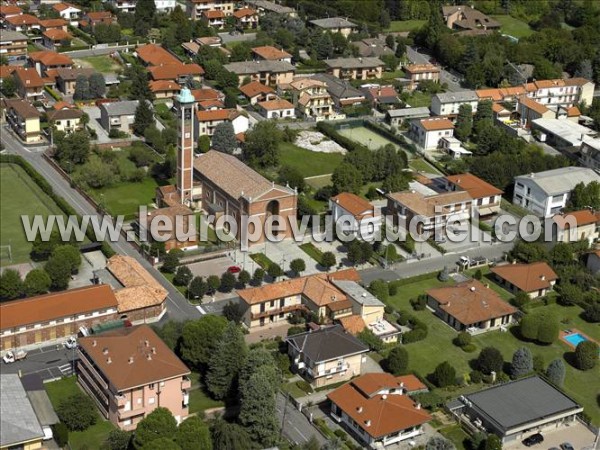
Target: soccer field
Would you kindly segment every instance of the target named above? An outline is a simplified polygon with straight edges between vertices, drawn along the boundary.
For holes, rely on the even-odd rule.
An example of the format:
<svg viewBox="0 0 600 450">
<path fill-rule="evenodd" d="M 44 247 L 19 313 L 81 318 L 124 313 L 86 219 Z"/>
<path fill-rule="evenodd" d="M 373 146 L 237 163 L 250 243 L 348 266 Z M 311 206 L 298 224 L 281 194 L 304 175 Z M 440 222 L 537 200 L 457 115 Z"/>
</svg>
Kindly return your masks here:
<svg viewBox="0 0 600 450">
<path fill-rule="evenodd" d="M 21 263 L 29 261 L 29 254 L 31 250 L 31 243 L 27 242 L 20 215 L 27 215 L 31 217 L 38 214 L 46 217 L 50 214 L 62 214 L 62 212 L 54 202 L 35 183 L 19 165 L 2 163 L 0 167 L 0 215 L 1 219 L 0 234 L 0 246 L 11 245 L 12 263 L 8 259 L 6 249 L 2 248 L 0 264 L 4 265 Z"/>
</svg>

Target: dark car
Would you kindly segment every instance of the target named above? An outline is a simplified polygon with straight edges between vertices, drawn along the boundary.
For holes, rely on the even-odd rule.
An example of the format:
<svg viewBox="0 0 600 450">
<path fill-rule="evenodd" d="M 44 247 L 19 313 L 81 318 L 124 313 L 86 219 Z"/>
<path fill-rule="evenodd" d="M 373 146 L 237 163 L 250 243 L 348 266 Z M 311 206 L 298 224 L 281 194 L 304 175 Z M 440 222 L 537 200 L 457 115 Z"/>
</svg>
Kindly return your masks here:
<svg viewBox="0 0 600 450">
<path fill-rule="evenodd" d="M 561 450 L 574 450 L 574 448 L 569 442 L 565 442 L 561 444 L 560 445 Z"/>
<path fill-rule="evenodd" d="M 231 266 L 226 270 L 230 273 L 235 274 L 240 272 L 241 270 L 241 268 L 237 266 Z"/>
<path fill-rule="evenodd" d="M 543 442 L 544 440 L 543 436 L 539 433 L 530 436 L 521 442 L 526 446 L 529 447 Z"/>
</svg>

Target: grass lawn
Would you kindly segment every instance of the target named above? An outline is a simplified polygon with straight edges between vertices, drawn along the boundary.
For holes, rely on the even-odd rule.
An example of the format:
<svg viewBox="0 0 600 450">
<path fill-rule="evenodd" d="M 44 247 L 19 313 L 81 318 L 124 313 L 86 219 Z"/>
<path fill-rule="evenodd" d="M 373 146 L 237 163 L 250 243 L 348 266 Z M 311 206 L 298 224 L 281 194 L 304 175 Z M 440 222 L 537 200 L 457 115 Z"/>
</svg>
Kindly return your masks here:
<svg viewBox="0 0 600 450">
<path fill-rule="evenodd" d="M 190 390 L 189 409 L 189 413 L 203 413 L 205 410 L 224 406 L 223 402 L 211 399 L 201 388 Z"/>
<path fill-rule="evenodd" d="M 406 99 L 406 103 L 412 107 L 429 107 L 431 104 L 431 99 L 432 95 L 425 92 L 415 91 Z"/>
<path fill-rule="evenodd" d="M 492 17 L 502 24 L 501 32 L 518 38 L 523 38 L 529 36 L 534 33 L 527 23 L 508 15 L 494 15 Z"/>
<path fill-rule="evenodd" d="M 52 214 L 62 215 L 62 211 L 39 187 L 19 165 L 2 163 L 0 167 L 0 215 L 2 219 L 2 225 L 0 229 L 0 245 L 11 245 L 12 259 L 12 264 L 21 263 L 29 261 L 29 254 L 31 250 L 31 243 L 27 241 L 21 219 L 21 215 L 28 215 L 31 221 L 36 214 L 45 217 Z M 3 264 L 9 264 L 8 256 L 3 248 L 0 261 Z"/>
<path fill-rule="evenodd" d="M 460 426 L 456 425 L 448 427 L 439 430 L 442 435 L 448 439 L 453 442 L 457 450 L 465 450 L 464 441 L 471 438 L 469 436 Z"/>
<path fill-rule="evenodd" d="M 264 253 L 255 253 L 250 255 L 251 259 L 252 259 L 260 266 L 266 271 L 267 271 L 270 265 L 275 263 L 267 257 Z"/>
<path fill-rule="evenodd" d="M 305 243 L 299 246 L 302 251 L 303 251 L 314 260 L 318 263 L 320 264 L 322 260 L 323 254 L 314 244 L 309 242 L 310 243 Z"/>
<path fill-rule="evenodd" d="M 73 450 L 84 449 L 93 450 L 102 448 L 104 442 L 108 435 L 116 427 L 110 422 L 105 420 L 98 415 L 98 420 L 96 424 L 84 431 L 78 432 L 69 432 L 69 444 Z M 62 400 L 81 391 L 77 385 L 75 376 L 71 376 L 60 380 L 48 383 L 44 385 L 54 409 L 56 409 Z"/>
<path fill-rule="evenodd" d="M 98 202 L 102 204 L 111 215 L 125 215 L 127 219 L 132 219 L 137 212 L 140 205 L 148 205 L 154 201 L 158 184 L 154 178 L 148 176 L 140 182 L 122 182 L 105 188 L 90 190 L 89 194 Z"/>
<path fill-rule="evenodd" d="M 308 177 L 320 175 L 331 174 L 343 159 L 343 155 L 338 153 L 331 153 L 315 152 L 302 148 L 290 143 L 285 142 L 280 144 L 280 164 L 293 167 L 299 171 L 304 177 Z"/>
<path fill-rule="evenodd" d="M 399 70 L 391 72 L 385 71 L 384 71 L 382 75 L 382 79 L 385 80 L 392 80 L 398 78 L 403 78 L 405 75 L 404 71 L 400 70 Z"/>
<path fill-rule="evenodd" d="M 291 382 L 282 386 L 282 390 L 287 393 L 288 393 L 293 397 L 297 399 L 297 398 L 301 398 L 307 395 L 307 393 L 302 390 L 297 386 L 297 382 Z"/>
<path fill-rule="evenodd" d="M 310 186 L 315 189 L 319 189 L 320 188 L 328 185 L 331 184 L 331 175 L 323 175 L 319 176 L 311 177 L 305 180 L 305 182 Z"/>
<path fill-rule="evenodd" d="M 101 56 L 92 56 L 83 58 L 75 59 L 75 62 L 79 63 L 84 67 L 92 67 L 97 71 L 101 73 L 112 73 L 116 71 L 120 66 L 106 54 Z"/>
<path fill-rule="evenodd" d="M 414 19 L 416 20 L 394 21 L 391 22 L 388 31 L 393 32 L 402 32 L 415 30 L 419 28 L 425 24 L 426 20 L 420 20 Z"/>
<path fill-rule="evenodd" d="M 371 150 L 373 150 L 391 143 L 395 148 L 399 149 L 400 147 L 395 143 L 378 133 L 364 126 L 357 127 L 338 130 L 339 134 L 366 146 Z"/>
<path fill-rule="evenodd" d="M 420 158 L 416 158 L 409 162 L 409 167 L 414 170 L 418 172 L 422 172 L 434 174 L 439 175 L 443 175 L 441 172 L 428 162 L 425 160 Z"/>
</svg>

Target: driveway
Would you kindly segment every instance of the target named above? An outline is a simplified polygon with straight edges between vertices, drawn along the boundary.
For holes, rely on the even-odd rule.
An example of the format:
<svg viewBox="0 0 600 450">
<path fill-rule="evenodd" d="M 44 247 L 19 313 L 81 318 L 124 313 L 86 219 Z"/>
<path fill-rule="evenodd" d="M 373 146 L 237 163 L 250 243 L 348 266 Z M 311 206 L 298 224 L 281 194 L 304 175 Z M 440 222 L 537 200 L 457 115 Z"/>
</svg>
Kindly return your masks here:
<svg viewBox="0 0 600 450">
<path fill-rule="evenodd" d="M 513 450 L 521 449 L 542 450 L 548 449 L 554 447 L 559 448 L 561 443 L 569 442 L 573 446 L 575 450 L 590 450 L 594 449 L 595 434 L 578 421 L 568 426 L 564 426 L 557 429 L 542 432 L 544 439 L 544 443 L 529 447 L 524 446 L 520 441 L 510 444 L 503 445 L 503 448 Z M 535 433 L 527 433 L 526 437 Z"/>
<path fill-rule="evenodd" d="M 88 126 L 96 132 L 97 137 L 96 142 L 101 144 L 105 143 L 109 143 L 111 140 L 108 135 L 108 132 L 104 129 L 100 123 L 100 109 L 95 106 L 88 106 L 82 108 L 85 113 L 89 116 L 90 120 Z"/>
</svg>

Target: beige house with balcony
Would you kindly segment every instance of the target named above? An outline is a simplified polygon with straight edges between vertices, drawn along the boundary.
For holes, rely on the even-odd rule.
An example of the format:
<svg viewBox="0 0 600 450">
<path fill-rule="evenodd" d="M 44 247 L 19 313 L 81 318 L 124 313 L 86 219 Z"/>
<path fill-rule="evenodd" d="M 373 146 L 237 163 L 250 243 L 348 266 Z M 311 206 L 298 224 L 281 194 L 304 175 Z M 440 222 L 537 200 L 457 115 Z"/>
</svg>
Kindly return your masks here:
<svg viewBox="0 0 600 450">
<path fill-rule="evenodd" d="M 239 79 L 239 85 L 242 86 L 247 80 L 251 81 L 257 81 L 265 85 L 273 87 L 278 85 L 292 83 L 295 71 L 295 67 L 290 62 L 275 60 L 257 60 L 251 61 L 235 62 L 224 65 L 225 69 L 237 75 Z"/>
<path fill-rule="evenodd" d="M 385 64 L 378 58 L 374 57 L 359 57 L 357 58 L 344 58 L 328 59 L 324 61 L 327 67 L 327 73 L 328 73 L 342 80 L 360 80 L 381 79 Z"/>
<path fill-rule="evenodd" d="M 333 109 L 334 103 L 332 98 L 327 89 L 327 83 L 314 79 L 307 78 L 293 81 L 290 85 L 293 98 L 293 102 L 297 109 L 307 118 L 326 118 L 334 113 Z"/>
<path fill-rule="evenodd" d="M 94 400 L 102 415 L 120 429 L 127 431 L 135 430 L 138 423 L 156 408 L 161 407 L 168 408 L 179 424 L 188 416 L 189 392 L 191 386 L 190 371 L 164 343 L 148 325 L 142 325 L 108 332 L 79 339 L 77 370 L 78 383 L 89 396 Z"/>
<path fill-rule="evenodd" d="M 75 108 L 65 108 L 48 112 L 47 116 L 48 118 L 48 122 L 58 131 L 64 132 L 68 134 L 78 130 L 82 128 L 81 119 L 83 115 L 83 111 Z"/>
<path fill-rule="evenodd" d="M 193 20 L 199 20 L 204 12 L 213 10 L 214 11 L 222 11 L 227 16 L 233 15 L 234 9 L 234 2 L 231 0 L 186 0 L 186 11 L 188 16 Z"/>
<path fill-rule="evenodd" d="M 408 89 L 412 91 L 418 88 L 420 82 L 425 80 L 429 80 L 434 82 L 439 83 L 440 73 L 440 68 L 432 64 L 412 64 L 405 67 L 404 68 L 405 73 L 408 80 L 409 80 Z"/>
<path fill-rule="evenodd" d="M 309 21 L 310 25 L 323 31 L 323 32 L 338 33 L 342 34 L 346 38 L 359 26 L 345 18 L 341 17 L 327 17 L 329 18 L 318 19 Z"/>
<path fill-rule="evenodd" d="M 557 225 L 553 228 L 554 238 L 557 242 L 562 242 L 566 243 L 584 240 L 588 240 L 591 246 L 600 239 L 600 212 L 584 209 L 586 210 L 573 211 L 562 214 L 556 215 L 551 220 Z"/>
<path fill-rule="evenodd" d="M 348 380 L 361 374 L 362 364 L 366 359 L 369 348 L 354 336 L 344 331 L 340 325 L 335 325 L 322 328 L 316 331 L 312 331 L 292 336 L 287 338 L 288 351 L 292 364 L 292 369 L 298 373 L 316 388 Z"/>
<path fill-rule="evenodd" d="M 20 32 L 8 30 L 2 30 L 0 37 L 0 55 L 7 57 L 10 60 L 23 58 L 27 56 L 27 49 L 28 37 Z"/>
<path fill-rule="evenodd" d="M 4 99 L 5 112 L 4 112 L 7 123 L 16 134 L 20 137 L 22 141 L 28 144 L 40 142 L 42 139 L 40 120 L 41 115 L 37 109 L 30 103 L 26 100 L 16 99 Z"/>
</svg>

